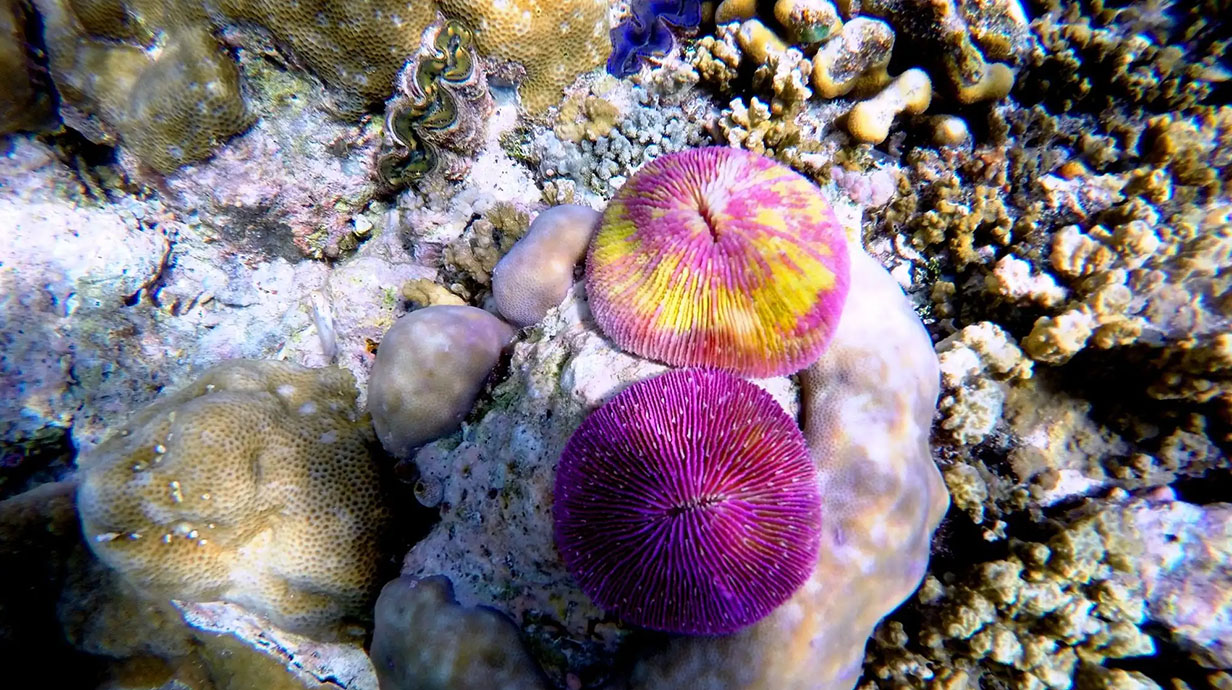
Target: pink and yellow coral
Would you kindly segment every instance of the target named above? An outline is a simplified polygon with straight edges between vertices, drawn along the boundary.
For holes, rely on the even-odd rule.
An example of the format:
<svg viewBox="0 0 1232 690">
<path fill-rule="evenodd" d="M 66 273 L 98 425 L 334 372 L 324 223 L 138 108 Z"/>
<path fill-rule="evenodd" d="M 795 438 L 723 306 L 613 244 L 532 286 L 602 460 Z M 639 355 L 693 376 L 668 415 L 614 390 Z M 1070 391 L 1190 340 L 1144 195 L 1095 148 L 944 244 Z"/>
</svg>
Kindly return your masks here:
<svg viewBox="0 0 1232 690">
<path fill-rule="evenodd" d="M 786 375 L 809 365 L 824 351 L 843 307 L 849 279 L 847 249 L 842 229 L 817 187 L 799 174 L 767 157 L 738 149 L 711 147 L 672 154 L 656 159 L 634 174 L 611 200 L 587 256 L 587 291 L 596 322 L 615 343 L 636 354 L 679 366 L 714 366 L 756 376 Z"/>
</svg>

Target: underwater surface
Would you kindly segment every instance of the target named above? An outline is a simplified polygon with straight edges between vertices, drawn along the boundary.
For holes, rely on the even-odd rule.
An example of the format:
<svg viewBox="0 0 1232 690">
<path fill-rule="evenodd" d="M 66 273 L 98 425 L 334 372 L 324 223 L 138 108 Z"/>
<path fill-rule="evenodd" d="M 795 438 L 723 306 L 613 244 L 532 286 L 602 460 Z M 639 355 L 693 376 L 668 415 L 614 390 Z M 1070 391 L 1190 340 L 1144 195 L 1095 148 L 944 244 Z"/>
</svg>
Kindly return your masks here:
<svg viewBox="0 0 1232 690">
<path fill-rule="evenodd" d="M 1203 0 L 0 0 L 0 574 L 0 654 L 6 686 L 112 690 L 901 690 L 1232 689 L 1232 1 Z"/>
</svg>

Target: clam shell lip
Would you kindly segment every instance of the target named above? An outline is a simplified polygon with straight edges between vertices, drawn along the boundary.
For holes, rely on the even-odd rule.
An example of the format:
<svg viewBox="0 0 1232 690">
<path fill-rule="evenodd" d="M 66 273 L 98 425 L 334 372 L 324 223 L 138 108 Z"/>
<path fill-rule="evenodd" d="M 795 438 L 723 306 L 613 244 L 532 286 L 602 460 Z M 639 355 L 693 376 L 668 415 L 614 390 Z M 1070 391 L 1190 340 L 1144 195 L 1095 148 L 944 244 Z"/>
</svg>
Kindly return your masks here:
<svg viewBox="0 0 1232 690">
<path fill-rule="evenodd" d="M 586 288 L 596 322 L 612 342 L 635 354 L 676 366 L 712 366 L 751 376 L 786 375 L 806 367 L 822 355 L 838 322 L 849 284 L 849 262 L 844 231 L 818 188 L 803 176 L 767 157 L 739 149 L 711 147 L 669 154 L 653 160 L 632 176 L 611 200 L 587 253 Z"/>
<path fill-rule="evenodd" d="M 557 471 L 553 506 L 555 542 L 567 569 L 594 603 L 635 626 L 676 633 L 712 635 L 734 632 L 763 618 L 790 597 L 809 578 L 818 557 L 821 525 L 821 502 L 816 470 L 800 429 L 769 394 L 752 384 L 716 368 L 677 370 L 631 385 L 587 417 L 565 446 Z"/>
</svg>

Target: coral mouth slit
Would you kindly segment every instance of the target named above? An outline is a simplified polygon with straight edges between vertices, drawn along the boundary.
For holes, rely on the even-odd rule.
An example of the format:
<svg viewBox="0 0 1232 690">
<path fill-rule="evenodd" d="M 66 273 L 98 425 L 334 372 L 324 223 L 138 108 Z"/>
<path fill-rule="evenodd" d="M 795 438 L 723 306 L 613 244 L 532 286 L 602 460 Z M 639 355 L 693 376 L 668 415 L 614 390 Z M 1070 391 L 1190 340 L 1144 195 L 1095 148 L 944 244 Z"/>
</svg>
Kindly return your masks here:
<svg viewBox="0 0 1232 690">
<path fill-rule="evenodd" d="M 568 570 L 593 602 L 632 624 L 668 632 L 709 635 L 732 633 L 761 619 L 791 596 L 812 572 L 820 544 L 821 504 L 816 471 L 799 428 L 770 395 L 753 384 L 718 369 L 676 370 L 629 386 L 587 417 L 567 443 L 558 466 L 553 507 L 556 545 Z"/>
</svg>

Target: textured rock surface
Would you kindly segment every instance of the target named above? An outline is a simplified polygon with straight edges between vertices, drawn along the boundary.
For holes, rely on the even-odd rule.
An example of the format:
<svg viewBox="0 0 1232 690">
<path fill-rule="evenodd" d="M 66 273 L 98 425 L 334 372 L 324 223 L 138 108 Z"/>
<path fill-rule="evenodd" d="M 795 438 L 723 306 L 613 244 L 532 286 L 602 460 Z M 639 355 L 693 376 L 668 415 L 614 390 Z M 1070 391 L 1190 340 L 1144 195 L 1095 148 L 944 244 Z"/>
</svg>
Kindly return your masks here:
<svg viewBox="0 0 1232 690">
<path fill-rule="evenodd" d="M 370 349 L 404 309 L 396 291 L 406 280 L 432 278 L 436 271 L 413 261 L 381 218 L 356 256 L 333 266 L 301 259 L 283 232 L 272 235 L 259 214 L 250 229 L 224 213 L 215 218 L 178 215 L 160 200 L 116 194 L 114 201 L 103 203 L 93 197 L 90 188 L 46 146 L 26 138 L 14 138 L 10 154 L 0 158 L 0 218 L 11 233 L 0 252 L 0 385 L 18 394 L 0 399 L 0 444 L 13 448 L 48 427 L 68 429 L 77 448 L 89 450 L 115 418 L 151 400 L 161 387 L 184 383 L 196 372 L 222 359 L 283 357 L 311 367 L 336 362 L 353 373 L 362 388 L 373 359 Z"/>
</svg>

